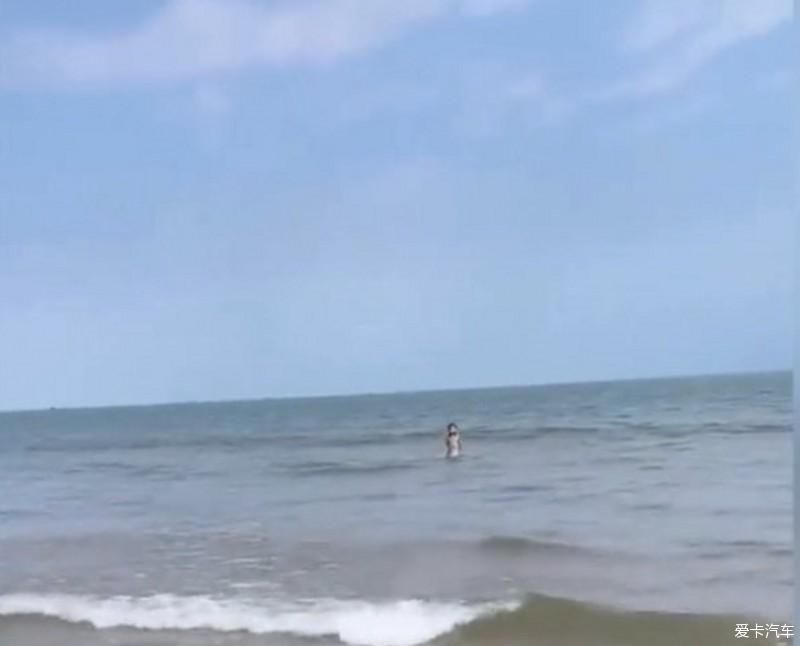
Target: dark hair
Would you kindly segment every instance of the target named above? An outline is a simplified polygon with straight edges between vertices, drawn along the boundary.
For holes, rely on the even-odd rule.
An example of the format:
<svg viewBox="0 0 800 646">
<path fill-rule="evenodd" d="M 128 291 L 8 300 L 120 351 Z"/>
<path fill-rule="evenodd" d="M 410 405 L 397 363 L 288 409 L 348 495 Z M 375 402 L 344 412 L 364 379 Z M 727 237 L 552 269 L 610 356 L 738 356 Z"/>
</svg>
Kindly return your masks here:
<svg viewBox="0 0 800 646">
<path fill-rule="evenodd" d="M 447 430 L 449 431 L 452 429 L 458 429 L 457 425 L 455 423 L 451 422 L 447 424 Z"/>
</svg>

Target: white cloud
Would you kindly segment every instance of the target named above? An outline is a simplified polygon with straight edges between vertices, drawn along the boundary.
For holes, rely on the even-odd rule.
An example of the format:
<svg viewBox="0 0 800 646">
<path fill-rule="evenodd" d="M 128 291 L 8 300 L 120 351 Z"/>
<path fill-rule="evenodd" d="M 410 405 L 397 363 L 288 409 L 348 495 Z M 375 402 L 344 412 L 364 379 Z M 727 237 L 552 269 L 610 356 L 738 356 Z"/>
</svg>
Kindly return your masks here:
<svg viewBox="0 0 800 646">
<path fill-rule="evenodd" d="M 372 79 L 361 79 L 357 83 L 343 88 L 343 94 L 339 94 L 339 100 L 331 101 L 326 107 L 326 116 L 332 117 L 337 124 L 344 122 L 350 124 L 367 121 L 377 116 L 392 115 L 398 117 L 416 115 L 435 108 L 441 104 L 445 90 L 441 85 L 417 79 L 403 80 L 383 79 L 377 83 Z"/>
<path fill-rule="evenodd" d="M 719 14 L 719 2 L 698 2 L 691 0 L 672 0 L 668 2 L 661 0 L 651 0 L 643 3 L 639 12 L 634 15 L 623 38 L 623 48 L 632 52 L 640 52 L 671 43 L 688 32 L 713 24 L 715 16 Z"/>
<path fill-rule="evenodd" d="M 624 122 L 621 127 L 625 133 L 629 136 L 631 132 L 638 135 L 645 135 L 657 133 L 666 128 L 678 127 L 701 117 L 718 108 L 720 103 L 717 97 L 706 94 L 699 94 L 686 98 L 682 97 L 675 103 L 669 103 L 665 105 L 661 102 L 653 109 Z"/>
<path fill-rule="evenodd" d="M 460 134 L 477 138 L 491 137 L 510 132 L 528 131 L 561 124 L 571 115 L 575 107 L 570 99 L 565 97 L 539 72 L 521 69 L 511 69 L 503 65 L 484 63 L 468 68 L 457 81 L 459 90 L 457 95 L 458 101 L 454 106 L 454 129 Z M 511 124 L 515 127 L 509 130 Z"/>
<path fill-rule="evenodd" d="M 140 25 L 120 34 L 102 35 L 70 31 L 40 30 L 11 34 L 0 47 L 0 86 L 38 85 L 75 86 L 116 83 L 173 81 L 207 76 L 257 65 L 326 64 L 378 47 L 398 36 L 412 24 L 453 13 L 488 14 L 520 7 L 520 0 L 312 0 L 267 5 L 245 0 L 169 0 L 161 9 Z"/>
<path fill-rule="evenodd" d="M 640 97 L 670 92 L 683 86 L 707 64 L 727 49 L 751 39 L 764 36 L 792 18 L 792 0 L 649 0 L 633 18 L 623 38 L 623 50 L 630 54 L 647 59 L 644 71 L 616 85 L 607 92 L 609 98 L 624 97 Z"/>
<path fill-rule="evenodd" d="M 572 100 L 560 95 L 540 74 L 529 74 L 520 76 L 499 89 L 498 95 L 501 100 L 505 100 L 507 106 L 512 109 L 519 110 L 528 115 L 528 121 L 539 126 L 560 124 L 571 115 L 576 107 Z"/>
<path fill-rule="evenodd" d="M 529 0 L 463 0 L 462 9 L 467 15 L 478 16 L 488 16 L 509 11 L 519 10 L 524 8 L 529 4 Z"/>
</svg>

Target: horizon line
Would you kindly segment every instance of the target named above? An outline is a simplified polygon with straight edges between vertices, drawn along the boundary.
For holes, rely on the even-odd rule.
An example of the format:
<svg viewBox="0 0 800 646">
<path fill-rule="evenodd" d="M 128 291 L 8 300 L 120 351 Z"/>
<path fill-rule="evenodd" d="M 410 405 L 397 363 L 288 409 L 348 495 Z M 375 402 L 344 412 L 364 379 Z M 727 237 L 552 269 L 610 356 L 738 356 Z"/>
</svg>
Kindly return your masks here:
<svg viewBox="0 0 800 646">
<path fill-rule="evenodd" d="M 379 397 L 441 393 L 464 392 L 483 390 L 493 390 L 535 388 L 633 382 L 638 381 L 652 381 L 682 379 L 693 379 L 715 377 L 729 377 L 786 373 L 793 374 L 793 368 L 780 368 L 712 373 L 671 374 L 642 377 L 634 377 L 591 379 L 571 381 L 562 381 L 484 386 L 471 386 L 455 388 L 430 388 L 373 392 L 273 396 L 196 400 L 166 401 L 113 404 L 56 406 L 13 409 L 0 409 L 0 415 L 28 413 L 79 411 L 101 409 L 146 408 L 205 405 L 218 405 L 257 402 L 334 399 L 369 397 Z"/>
</svg>

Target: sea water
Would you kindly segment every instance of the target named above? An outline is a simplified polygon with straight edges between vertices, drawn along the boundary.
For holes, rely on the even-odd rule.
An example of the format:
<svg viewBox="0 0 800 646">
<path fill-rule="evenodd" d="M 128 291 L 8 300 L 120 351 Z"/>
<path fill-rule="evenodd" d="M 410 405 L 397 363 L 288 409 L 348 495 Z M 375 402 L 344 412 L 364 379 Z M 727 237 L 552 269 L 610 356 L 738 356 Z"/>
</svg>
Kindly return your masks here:
<svg viewBox="0 0 800 646">
<path fill-rule="evenodd" d="M 729 644 L 737 622 L 789 621 L 792 591 L 791 375 L 768 374 L 323 398 L 0 413 L 0 643 L 14 646 L 216 644 L 346 644 L 369 646 L 441 644 Z M 464 455 L 457 460 L 444 460 L 444 427 L 451 420 L 461 427 Z"/>
</svg>

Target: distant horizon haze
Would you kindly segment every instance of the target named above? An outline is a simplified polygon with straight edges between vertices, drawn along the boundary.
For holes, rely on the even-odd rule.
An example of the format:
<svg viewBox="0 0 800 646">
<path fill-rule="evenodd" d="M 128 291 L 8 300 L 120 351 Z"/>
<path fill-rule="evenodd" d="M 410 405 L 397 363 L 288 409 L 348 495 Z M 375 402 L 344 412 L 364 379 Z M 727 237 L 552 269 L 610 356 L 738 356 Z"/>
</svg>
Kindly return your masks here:
<svg viewBox="0 0 800 646">
<path fill-rule="evenodd" d="M 731 372 L 658 375 L 564 381 L 449 387 L 436 387 L 387 391 L 373 391 L 338 393 L 292 394 L 273 396 L 268 395 L 238 398 L 168 401 L 110 403 L 81 406 L 49 406 L 37 408 L 9 409 L 0 409 L 0 415 L 19 413 L 39 413 L 53 410 L 62 411 L 73 411 L 113 408 L 138 408 L 204 405 L 219 405 L 267 401 L 278 401 L 340 399 L 370 397 L 389 397 L 394 396 L 482 391 L 547 388 L 551 387 L 614 384 L 629 382 L 675 381 L 711 378 L 729 378 L 788 374 L 793 376 L 793 367 Z"/>
</svg>

